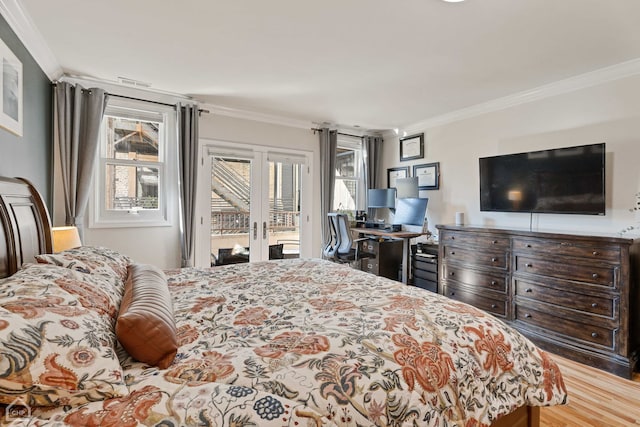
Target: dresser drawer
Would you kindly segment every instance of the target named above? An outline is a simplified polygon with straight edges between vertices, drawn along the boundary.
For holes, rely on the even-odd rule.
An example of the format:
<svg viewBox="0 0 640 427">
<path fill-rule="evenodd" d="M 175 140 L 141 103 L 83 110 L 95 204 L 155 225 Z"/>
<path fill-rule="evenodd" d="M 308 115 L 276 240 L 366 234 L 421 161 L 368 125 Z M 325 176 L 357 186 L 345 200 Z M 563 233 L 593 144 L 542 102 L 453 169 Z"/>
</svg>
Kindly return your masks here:
<svg viewBox="0 0 640 427">
<path fill-rule="evenodd" d="M 544 302 L 591 314 L 608 317 L 612 319 L 617 315 L 616 310 L 616 306 L 617 298 L 613 296 L 609 297 L 605 296 L 593 296 L 578 292 L 572 292 L 568 289 L 553 288 L 532 283 L 525 281 L 514 279 L 514 284 L 515 294 L 519 302 L 521 298 Z"/>
<path fill-rule="evenodd" d="M 507 279 L 505 273 L 492 273 L 455 266 L 456 265 L 445 264 L 443 267 L 443 274 L 448 280 L 452 280 L 472 286 L 492 290 L 503 293 L 507 293 Z"/>
<path fill-rule="evenodd" d="M 584 282 L 600 286 L 612 288 L 615 287 L 615 273 L 616 267 L 607 267 L 587 265 L 578 265 L 561 260 L 557 262 L 544 260 L 544 259 L 537 257 L 514 255 L 515 260 L 514 265 L 514 273 L 520 273 L 533 274 Z"/>
<path fill-rule="evenodd" d="M 442 294 L 452 299 L 466 303 L 497 316 L 505 318 L 507 317 L 507 312 L 508 304 L 506 299 L 496 296 L 475 293 L 447 282 L 444 287 Z"/>
<path fill-rule="evenodd" d="M 572 339 L 599 345 L 613 350 L 615 343 L 615 336 L 616 330 L 609 329 L 605 327 L 597 326 L 573 321 L 569 318 L 556 316 L 551 312 L 542 312 L 520 304 L 516 304 L 514 316 L 517 322 L 539 328 L 545 332 L 552 331 L 558 334 Z"/>
<path fill-rule="evenodd" d="M 510 245 L 510 241 L 509 237 L 499 236 L 484 234 L 459 232 L 451 231 L 442 231 L 439 237 L 441 243 L 449 244 L 450 243 L 455 243 L 456 245 L 471 246 L 482 248 L 508 249 Z"/>
<path fill-rule="evenodd" d="M 563 240 L 514 238 L 512 246 L 514 252 L 539 252 L 549 254 L 561 253 L 564 256 L 572 256 L 588 260 L 590 259 L 611 262 L 619 262 L 621 254 L 619 246 L 591 245 Z"/>
<path fill-rule="evenodd" d="M 502 250 L 489 250 L 480 248 L 476 249 L 465 248 L 454 246 L 445 245 L 443 248 L 443 262 L 455 262 L 468 265 L 506 269 L 508 264 L 508 253 Z"/>
</svg>

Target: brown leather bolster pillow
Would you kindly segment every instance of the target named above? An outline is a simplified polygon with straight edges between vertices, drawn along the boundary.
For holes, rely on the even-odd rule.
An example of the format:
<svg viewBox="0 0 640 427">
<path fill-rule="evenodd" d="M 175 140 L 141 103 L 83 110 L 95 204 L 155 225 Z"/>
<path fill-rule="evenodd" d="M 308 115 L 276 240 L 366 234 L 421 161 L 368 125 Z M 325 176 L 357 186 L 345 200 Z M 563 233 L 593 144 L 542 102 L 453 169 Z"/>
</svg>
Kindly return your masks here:
<svg viewBox="0 0 640 427">
<path fill-rule="evenodd" d="M 154 266 L 142 264 L 130 264 L 124 292 L 116 325 L 116 336 L 126 351 L 136 360 L 164 369 L 172 364 L 178 348 L 172 302 L 165 275 L 161 270 Z"/>
</svg>

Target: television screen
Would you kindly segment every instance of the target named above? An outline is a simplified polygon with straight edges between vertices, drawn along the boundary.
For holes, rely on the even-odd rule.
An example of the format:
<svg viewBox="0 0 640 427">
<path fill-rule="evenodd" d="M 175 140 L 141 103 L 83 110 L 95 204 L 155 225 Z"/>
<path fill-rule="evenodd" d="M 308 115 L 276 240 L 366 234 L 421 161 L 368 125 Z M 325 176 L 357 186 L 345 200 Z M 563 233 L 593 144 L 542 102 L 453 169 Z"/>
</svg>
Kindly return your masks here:
<svg viewBox="0 0 640 427">
<path fill-rule="evenodd" d="M 598 215 L 605 215 L 605 143 L 481 158 L 479 159 L 480 175 L 480 211 L 587 214 Z"/>
</svg>

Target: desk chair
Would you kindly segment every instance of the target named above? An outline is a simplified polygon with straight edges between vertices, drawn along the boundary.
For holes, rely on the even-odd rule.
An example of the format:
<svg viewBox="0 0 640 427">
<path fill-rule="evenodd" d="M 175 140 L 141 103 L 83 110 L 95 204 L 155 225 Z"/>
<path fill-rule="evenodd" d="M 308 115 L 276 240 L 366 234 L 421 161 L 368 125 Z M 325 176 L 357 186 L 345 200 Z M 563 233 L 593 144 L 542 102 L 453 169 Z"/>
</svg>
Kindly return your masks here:
<svg viewBox="0 0 640 427">
<path fill-rule="evenodd" d="M 331 237 L 329 242 L 323 251 L 325 258 L 331 259 L 338 262 L 348 262 L 355 261 L 366 258 L 375 258 L 375 254 L 359 250 L 357 242 L 368 240 L 368 238 L 353 239 L 350 229 L 347 215 L 339 213 L 328 213 L 329 228 Z"/>
</svg>

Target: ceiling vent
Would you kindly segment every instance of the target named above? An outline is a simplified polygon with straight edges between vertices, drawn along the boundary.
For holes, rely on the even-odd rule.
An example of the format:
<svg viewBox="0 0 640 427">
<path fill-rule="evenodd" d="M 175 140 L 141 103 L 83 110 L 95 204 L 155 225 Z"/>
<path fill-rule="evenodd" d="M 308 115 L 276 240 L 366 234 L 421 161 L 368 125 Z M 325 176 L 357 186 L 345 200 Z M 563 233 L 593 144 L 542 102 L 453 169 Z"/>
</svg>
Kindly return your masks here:
<svg viewBox="0 0 640 427">
<path fill-rule="evenodd" d="M 133 86 L 134 87 L 147 88 L 151 87 L 151 84 L 149 83 L 136 80 L 124 77 L 118 77 L 118 82 L 123 85 Z"/>
</svg>

